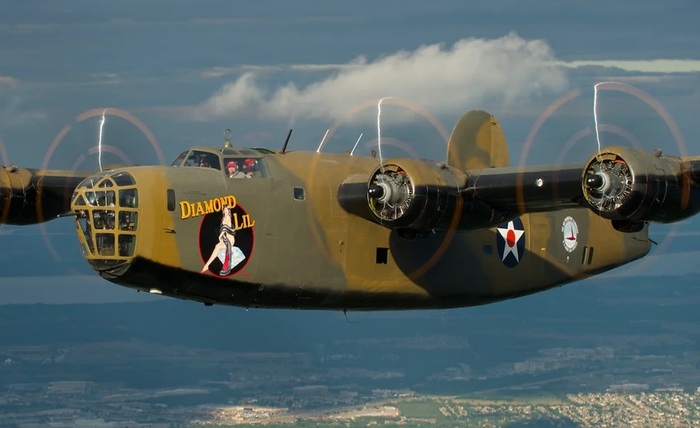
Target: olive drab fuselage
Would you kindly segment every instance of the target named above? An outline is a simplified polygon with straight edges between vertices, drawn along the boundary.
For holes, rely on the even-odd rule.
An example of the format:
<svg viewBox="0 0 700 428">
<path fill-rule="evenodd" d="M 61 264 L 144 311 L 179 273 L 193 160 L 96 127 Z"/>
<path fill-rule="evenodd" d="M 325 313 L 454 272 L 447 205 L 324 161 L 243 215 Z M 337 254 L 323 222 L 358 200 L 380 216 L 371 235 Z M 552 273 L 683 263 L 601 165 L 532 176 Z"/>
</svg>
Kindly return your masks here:
<svg viewBox="0 0 700 428">
<path fill-rule="evenodd" d="M 131 230 L 114 224 L 117 237 L 107 240 L 118 248 L 120 240 L 134 246 L 127 251 L 109 246 L 101 255 L 96 231 L 92 229 L 95 250 L 86 255 L 92 266 L 110 281 L 144 291 L 208 303 L 260 307 L 365 309 L 435 308 L 477 305 L 533 293 L 602 272 L 643 256 L 650 250 L 646 227 L 635 233 L 619 233 L 606 221 L 585 207 L 519 215 L 486 229 L 430 231 L 418 236 L 404 236 L 398 231 L 345 211 L 337 200 L 338 189 L 350 176 L 368 176 L 377 166 L 376 158 L 302 152 L 279 154 L 232 148 L 224 155 L 221 149 L 195 149 L 225 158 L 255 158 L 261 175 L 251 178 L 231 178 L 222 169 L 205 166 L 170 166 L 134 167 L 102 174 L 90 190 L 79 186 L 75 197 L 95 190 L 115 189 L 115 200 L 123 190 L 115 183 L 105 188 L 101 181 L 125 173 L 134 178 L 124 189 L 138 189 L 138 207 L 120 207 L 116 200 L 114 217 L 127 217 L 124 213 L 137 212 L 138 224 Z M 73 209 L 105 212 L 104 206 L 74 205 Z M 87 247 L 85 234 L 79 226 L 79 239 Z"/>
</svg>

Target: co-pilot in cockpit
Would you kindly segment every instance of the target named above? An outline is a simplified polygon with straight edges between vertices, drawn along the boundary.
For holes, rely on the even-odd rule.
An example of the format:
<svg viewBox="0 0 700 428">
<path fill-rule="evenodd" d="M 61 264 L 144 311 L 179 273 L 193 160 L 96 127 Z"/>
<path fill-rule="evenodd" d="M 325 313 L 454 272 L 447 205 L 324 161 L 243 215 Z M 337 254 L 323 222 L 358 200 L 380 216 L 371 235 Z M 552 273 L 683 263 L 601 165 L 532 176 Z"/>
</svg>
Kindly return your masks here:
<svg viewBox="0 0 700 428">
<path fill-rule="evenodd" d="M 226 168 L 227 175 L 231 178 L 260 178 L 259 169 L 259 164 L 258 160 L 251 158 L 226 158 L 224 161 Z"/>
</svg>

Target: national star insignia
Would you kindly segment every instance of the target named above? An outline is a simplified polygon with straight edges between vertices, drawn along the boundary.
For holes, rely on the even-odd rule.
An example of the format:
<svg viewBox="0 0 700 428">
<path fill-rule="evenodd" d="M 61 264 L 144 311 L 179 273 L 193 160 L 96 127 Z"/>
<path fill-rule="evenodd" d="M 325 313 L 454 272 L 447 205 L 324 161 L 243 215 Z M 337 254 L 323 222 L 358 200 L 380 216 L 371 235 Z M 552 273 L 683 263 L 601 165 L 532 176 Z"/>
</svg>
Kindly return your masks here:
<svg viewBox="0 0 700 428">
<path fill-rule="evenodd" d="M 512 254 L 519 263 L 520 255 L 518 251 L 518 243 L 524 234 L 524 230 L 516 228 L 513 221 L 509 221 L 506 228 L 497 228 L 498 232 L 505 242 L 505 246 L 501 255 L 503 262 L 509 254 Z"/>
</svg>

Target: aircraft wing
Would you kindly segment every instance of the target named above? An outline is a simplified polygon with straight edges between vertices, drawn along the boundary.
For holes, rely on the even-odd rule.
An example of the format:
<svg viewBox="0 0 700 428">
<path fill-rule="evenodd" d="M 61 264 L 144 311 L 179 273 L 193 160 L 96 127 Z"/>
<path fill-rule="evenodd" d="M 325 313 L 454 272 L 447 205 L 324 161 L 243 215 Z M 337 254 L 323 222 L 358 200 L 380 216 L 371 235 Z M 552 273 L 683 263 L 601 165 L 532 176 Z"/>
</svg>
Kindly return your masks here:
<svg viewBox="0 0 700 428">
<path fill-rule="evenodd" d="M 496 167 L 465 170 L 452 166 L 413 159 L 389 160 L 375 170 L 363 184 L 360 177 L 351 177 L 340 186 L 338 197 L 342 207 L 347 211 L 393 229 L 438 230 L 456 229 L 467 230 L 494 226 L 506 220 L 525 213 L 549 211 L 575 207 L 587 207 L 602 217 L 620 223 L 639 225 L 645 222 L 669 223 L 684 219 L 700 212 L 700 157 L 674 157 L 630 147 L 608 147 L 593 155 L 587 163 L 576 165 L 555 165 L 539 167 Z"/>
<path fill-rule="evenodd" d="M 92 174 L 91 172 L 50 170 L 21 168 L 14 166 L 5 166 L 0 169 L 0 224 L 22 225 L 40 223 L 54 219 L 70 211 L 70 203 L 73 192 L 79 183 Z"/>
<path fill-rule="evenodd" d="M 473 201 L 477 201 L 497 210 L 521 213 L 550 211 L 586 205 L 582 187 L 582 175 L 585 165 L 563 165 L 561 166 L 547 166 L 523 168 L 492 168 L 469 171 L 466 191 Z"/>
</svg>

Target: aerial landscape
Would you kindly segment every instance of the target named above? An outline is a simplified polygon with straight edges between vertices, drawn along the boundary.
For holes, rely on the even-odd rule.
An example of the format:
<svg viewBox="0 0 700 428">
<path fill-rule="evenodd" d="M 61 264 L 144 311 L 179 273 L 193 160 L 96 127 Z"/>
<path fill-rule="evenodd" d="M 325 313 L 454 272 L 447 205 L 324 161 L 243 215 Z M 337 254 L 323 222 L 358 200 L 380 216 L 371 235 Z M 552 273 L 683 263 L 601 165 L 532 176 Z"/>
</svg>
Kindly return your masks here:
<svg viewBox="0 0 700 428">
<path fill-rule="evenodd" d="M 0 318 L 1 426 L 36 426 L 50 422 L 58 426 L 214 426 L 265 424 L 313 426 L 366 426 L 369 422 L 414 426 L 589 426 L 637 424 L 641 426 L 686 426 L 699 415 L 700 357 L 695 307 L 700 303 L 697 283 L 688 277 L 679 277 L 673 287 L 657 288 L 658 279 L 635 278 L 634 284 L 608 280 L 562 288 L 542 295 L 469 310 L 421 312 L 359 313 L 315 313 L 193 306 L 186 302 L 168 301 L 90 305 L 5 305 Z"/>
<path fill-rule="evenodd" d="M 84 259 L 88 242 L 81 237 L 77 211 L 43 224 L 4 223 L 23 195 L 6 191 L 5 174 L 0 177 L 0 427 L 110 427 L 283 426 L 682 427 L 700 425 L 700 274 L 697 217 L 668 218 L 649 227 L 649 256 L 609 271 L 594 264 L 607 254 L 631 262 L 638 229 L 605 235 L 595 228 L 596 252 L 584 240 L 589 223 L 569 217 L 527 228 L 513 221 L 486 223 L 494 239 L 473 249 L 454 245 L 466 269 L 444 280 L 454 289 L 478 290 L 487 277 L 496 293 L 468 308 L 373 311 L 363 309 L 424 307 L 409 302 L 374 300 L 384 276 L 364 282 L 355 308 L 317 296 L 319 304 L 302 303 L 304 287 L 328 274 L 313 251 L 333 225 L 334 207 L 307 236 L 298 237 L 312 221 L 311 209 L 294 212 L 297 202 L 313 198 L 312 187 L 295 189 L 291 210 L 280 212 L 278 187 L 253 193 L 270 212 L 216 189 L 214 179 L 200 190 L 186 190 L 172 215 L 196 229 L 195 257 L 185 256 L 187 232 L 145 221 L 146 199 L 129 211 L 141 215 L 141 237 L 150 223 L 180 240 L 153 240 L 169 255 L 176 242 L 184 269 L 164 274 L 156 264 L 139 292 L 101 279 Z M 700 65 L 694 3 L 644 4 L 629 1 L 568 6 L 548 0 L 526 9 L 515 0 L 488 2 L 374 2 L 330 3 L 314 0 L 263 5 L 257 2 L 144 2 L 47 4 L 32 1 L 0 4 L 0 164 L 8 178 L 20 168 L 99 171 L 124 165 L 169 165 L 173 159 L 185 159 L 189 147 L 261 147 L 250 161 L 263 163 L 269 151 L 323 153 L 375 158 L 381 134 L 385 158 L 407 158 L 443 169 L 449 133 L 465 112 L 481 108 L 495 115 L 507 139 L 510 166 L 581 165 L 610 146 L 639 147 L 654 158 L 700 155 Z M 255 271 L 302 283 L 295 298 L 279 306 L 343 310 L 258 309 L 256 298 L 277 284 L 260 282 L 248 295 L 219 288 L 223 277 L 249 281 Z M 403 229 L 399 246 L 371 248 L 372 270 L 393 265 L 411 241 L 424 247 L 425 259 L 442 258 L 443 244 L 422 246 L 442 224 L 422 230 Z M 518 276 L 515 266 L 531 263 L 538 242 L 553 243 L 554 267 L 567 274 L 536 290 L 518 289 L 516 282 L 551 276 L 536 265 Z M 189 294 L 175 283 L 191 284 L 189 260 L 213 294 Z M 379 177 L 359 198 L 372 203 L 391 190 Z M 120 242 L 138 227 L 134 216 L 121 223 L 114 235 Z M 312 165 L 305 180 L 316 185 L 335 176 Z M 604 189 L 606 176 L 597 169 L 582 185 Z M 226 269 L 220 250 L 231 256 L 234 237 L 240 265 Z M 369 267 L 347 265 L 348 278 L 372 275 Z M 561 209 L 555 201 L 538 201 L 541 211 Z M 595 260 L 592 270 L 569 269 L 570 260 L 583 266 Z M 265 230 L 275 214 L 289 222 Z M 389 224 L 391 212 L 379 212 L 379 226 Z M 279 233 L 297 240 L 264 242 Z M 614 237 L 625 233 L 628 239 L 619 250 Z M 489 276 L 494 265 L 510 274 Z M 227 220 L 230 237 L 217 234 Z M 504 162 L 493 145 L 492 162 Z M 647 226 L 643 217 L 625 226 Z M 527 254 L 518 244 L 527 235 Z"/>
</svg>

